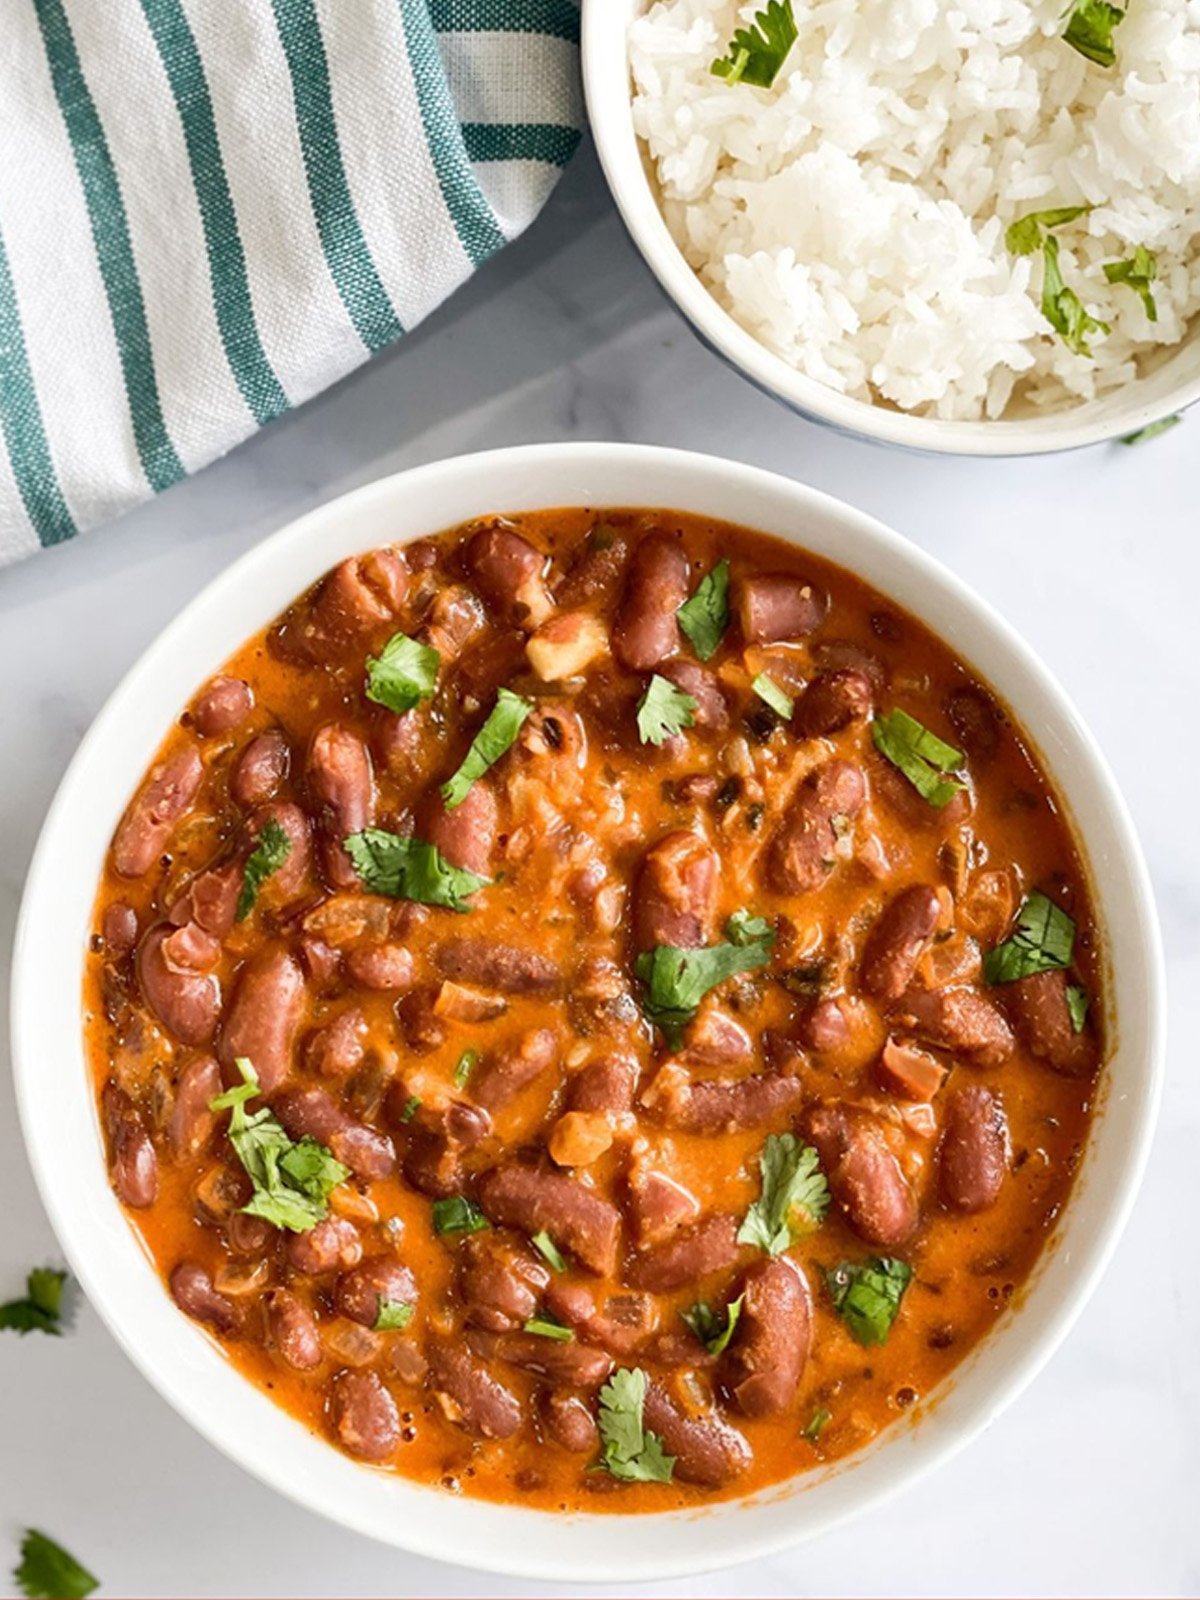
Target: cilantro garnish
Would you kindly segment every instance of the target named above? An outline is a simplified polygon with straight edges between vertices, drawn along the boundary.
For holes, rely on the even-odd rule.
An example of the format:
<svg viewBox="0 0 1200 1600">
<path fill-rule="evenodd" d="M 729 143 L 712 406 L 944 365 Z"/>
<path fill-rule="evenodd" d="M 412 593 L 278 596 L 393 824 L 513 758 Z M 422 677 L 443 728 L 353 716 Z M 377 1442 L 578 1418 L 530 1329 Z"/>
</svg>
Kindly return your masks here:
<svg viewBox="0 0 1200 1600">
<path fill-rule="evenodd" d="M 1121 438 L 1119 442 L 1124 445 L 1131 446 L 1147 442 L 1169 431 L 1183 421 L 1182 415 L 1177 413 L 1159 419 Z"/>
<path fill-rule="evenodd" d="M 1075 931 L 1074 920 L 1042 892 L 1033 891 L 1018 910 L 1016 931 L 1006 940 L 986 953 L 983 965 L 984 976 L 989 985 L 1016 981 L 1046 971 L 1066 968 L 1072 959 Z"/>
<path fill-rule="evenodd" d="M 523 1323 L 523 1330 L 527 1333 L 561 1342 L 570 1342 L 575 1338 L 574 1331 L 543 1312 L 542 1315 L 529 1318 Z"/>
<path fill-rule="evenodd" d="M 816 1444 L 832 1417 L 832 1413 L 824 1407 L 819 1407 L 813 1413 L 809 1421 L 801 1433 L 801 1437 L 812 1444 Z"/>
<path fill-rule="evenodd" d="M 1047 320 L 1072 352 L 1081 356 L 1090 357 L 1089 335 L 1111 333 L 1111 325 L 1089 314 L 1076 292 L 1065 285 L 1059 265 L 1059 249 L 1057 240 L 1048 235 L 1043 244 L 1044 263 L 1041 308 Z"/>
<path fill-rule="evenodd" d="M 534 709 L 533 702 L 519 696 L 506 688 L 500 688 L 495 705 L 474 739 L 461 765 L 449 780 L 442 785 L 441 793 L 447 810 L 452 810 L 462 803 L 473 784 L 513 745 L 525 721 Z"/>
<path fill-rule="evenodd" d="M 466 1087 L 479 1059 L 478 1051 L 472 1048 L 468 1048 L 461 1053 L 454 1072 L 454 1083 L 457 1088 L 462 1089 Z"/>
<path fill-rule="evenodd" d="M 440 1235 L 460 1233 L 471 1233 L 488 1229 L 490 1225 L 487 1219 L 470 1199 L 462 1195 L 455 1195 L 434 1201 L 432 1208 L 432 1218 L 435 1232 Z"/>
<path fill-rule="evenodd" d="M 1068 985 L 1066 989 L 1066 1002 L 1073 1030 L 1077 1035 L 1083 1032 L 1090 1004 L 1090 997 L 1082 986 Z"/>
<path fill-rule="evenodd" d="M 381 1297 L 378 1303 L 378 1311 L 374 1326 L 375 1331 L 385 1331 L 402 1330 L 408 1326 L 414 1314 L 414 1307 L 411 1303 L 392 1301 Z"/>
<path fill-rule="evenodd" d="M 48 1268 L 34 1268 L 26 1276 L 26 1296 L 0 1305 L 0 1328 L 24 1334 L 31 1331 L 38 1331 L 54 1336 L 61 1335 L 62 1292 L 67 1276 L 66 1272 Z"/>
<path fill-rule="evenodd" d="M 760 673 L 752 681 L 750 689 L 784 721 L 790 721 L 794 711 L 794 699 L 790 696 L 766 673 Z"/>
<path fill-rule="evenodd" d="M 467 897 L 489 884 L 491 880 L 448 863 L 433 844 L 413 837 L 401 836 L 379 828 L 371 828 L 345 838 L 343 844 L 362 883 L 370 892 L 464 912 L 468 911 Z"/>
<path fill-rule="evenodd" d="M 440 662 L 439 651 L 397 631 L 385 644 L 378 657 L 369 657 L 366 663 L 366 698 L 397 713 L 407 712 L 434 694 Z"/>
<path fill-rule="evenodd" d="M 729 621 L 728 589 L 729 585 L 730 565 L 728 559 L 722 559 L 701 581 L 693 594 L 677 611 L 678 622 L 699 658 L 704 661 L 709 660 L 719 646 Z"/>
<path fill-rule="evenodd" d="M 908 713 L 897 709 L 876 718 L 872 725 L 873 742 L 881 754 L 900 770 L 922 797 L 937 810 L 943 808 L 965 785 L 960 779 L 947 775 L 962 767 L 964 758 L 961 752 L 941 740 Z"/>
<path fill-rule="evenodd" d="M 790 0 L 769 0 L 765 9 L 755 14 L 753 26 L 735 30 L 726 55 L 711 63 L 710 72 L 730 83 L 743 82 L 765 88 L 770 88 L 799 33 Z"/>
<path fill-rule="evenodd" d="M 1005 241 L 1008 252 L 1018 255 L 1031 255 L 1043 244 L 1047 231 L 1060 227 L 1092 211 L 1094 207 L 1090 203 L 1031 212 L 1013 222 L 1006 231 Z"/>
<path fill-rule="evenodd" d="M 638 703 L 637 712 L 637 726 L 641 742 L 661 746 L 665 740 L 692 725 L 697 704 L 695 700 L 664 677 L 655 673 Z"/>
<path fill-rule="evenodd" d="M 867 1347 L 880 1345 L 885 1342 L 897 1315 L 903 1295 L 912 1277 L 912 1268 L 901 1259 L 876 1257 L 860 1263 L 844 1262 L 825 1274 L 827 1286 L 835 1308 L 858 1343 Z"/>
<path fill-rule="evenodd" d="M 531 1242 L 547 1262 L 555 1273 L 561 1274 L 567 1270 L 567 1262 L 547 1231 L 542 1231 L 532 1235 Z"/>
<path fill-rule="evenodd" d="M 728 943 L 694 949 L 661 945 L 638 956 L 635 970 L 645 989 L 642 1007 L 648 1019 L 672 1038 L 692 1019 L 702 999 L 710 990 L 738 972 L 754 970 L 768 963 L 776 934 L 764 919 L 753 917 L 743 910 L 730 918 L 726 928 Z"/>
<path fill-rule="evenodd" d="M 643 1413 L 648 1378 L 642 1369 L 617 1369 L 601 1390 L 598 1422 L 602 1443 L 601 1465 L 615 1477 L 624 1481 L 644 1481 L 667 1482 L 671 1480 L 675 1458 L 666 1455 L 661 1437 L 644 1429 Z"/>
<path fill-rule="evenodd" d="M 1158 320 L 1157 308 L 1151 285 L 1157 277 L 1157 263 L 1155 255 L 1143 246 L 1138 244 L 1131 258 L 1121 261 L 1106 263 L 1104 269 L 1106 280 L 1112 284 L 1124 283 L 1134 290 L 1141 299 L 1148 319 L 1152 324 Z"/>
<path fill-rule="evenodd" d="M 740 1295 L 724 1308 L 724 1318 L 712 1309 L 707 1302 L 696 1302 L 690 1308 L 680 1311 L 680 1317 L 711 1355 L 719 1355 L 727 1348 L 739 1320 L 745 1295 Z"/>
<path fill-rule="evenodd" d="M 815 1148 L 801 1142 L 791 1133 L 768 1135 L 760 1155 L 761 1193 L 749 1208 L 738 1232 L 738 1241 L 762 1249 L 773 1258 L 788 1249 L 800 1237 L 815 1230 L 824 1219 L 830 1202 L 828 1185 Z"/>
<path fill-rule="evenodd" d="M 237 922 L 245 920 L 253 909 L 263 882 L 281 868 L 289 858 L 292 848 L 291 840 L 279 822 L 273 816 L 265 822 L 246 861 L 235 914 Z"/>
<path fill-rule="evenodd" d="M 21 1562 L 12 1575 L 27 1600 L 85 1600 L 98 1586 L 99 1580 L 79 1563 L 63 1548 L 45 1535 L 33 1529 L 27 1529 L 21 1544 Z"/>
<path fill-rule="evenodd" d="M 1067 25 L 1063 33 L 1063 39 L 1088 60 L 1104 67 L 1115 65 L 1116 56 L 1113 35 L 1115 29 L 1125 17 L 1125 11 L 1107 0 L 1073 0 Z"/>
</svg>

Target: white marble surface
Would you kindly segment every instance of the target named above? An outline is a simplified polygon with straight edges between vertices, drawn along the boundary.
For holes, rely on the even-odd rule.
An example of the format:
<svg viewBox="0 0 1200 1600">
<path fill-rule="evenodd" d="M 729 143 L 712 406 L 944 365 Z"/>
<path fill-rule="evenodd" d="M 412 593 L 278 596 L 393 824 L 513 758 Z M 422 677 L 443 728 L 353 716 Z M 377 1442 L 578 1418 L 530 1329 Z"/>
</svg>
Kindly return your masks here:
<svg viewBox="0 0 1200 1600">
<path fill-rule="evenodd" d="M 1200 581 L 1196 478 L 1200 415 L 1154 444 L 1027 462 L 981 463 L 908 457 L 833 437 L 779 409 L 702 350 L 659 294 L 619 228 L 592 158 L 583 154 L 538 226 L 402 346 L 207 472 L 112 527 L 0 575 L 0 964 L 6 969 L 22 880 L 46 806 L 83 730 L 120 675 L 188 598 L 241 551 L 309 507 L 385 472 L 457 452 L 538 439 L 624 438 L 695 447 L 790 473 L 878 514 L 951 565 L 1010 617 L 1066 684 L 1105 747 L 1138 821 L 1159 896 L 1174 1013 L 1170 1078 L 1150 1175 L 1114 1264 L 1082 1322 L 1035 1386 L 957 1462 L 855 1526 L 784 1557 L 648 1591 L 666 1595 L 1179 1595 L 1200 1592 L 1200 1286 L 1193 1221 L 1200 1206 L 1200 874 L 1197 603 Z M 273 1495 L 193 1435 L 135 1371 L 85 1305 L 64 1341 L 0 1335 L 0 1590 L 22 1525 L 44 1527 L 93 1567 L 112 1596 L 512 1595 L 548 1592 L 410 1558 L 332 1527 Z M 57 1256 L 20 1144 L 8 1074 L 0 1073 L 0 1298 L 19 1289 L 26 1267 Z"/>
</svg>

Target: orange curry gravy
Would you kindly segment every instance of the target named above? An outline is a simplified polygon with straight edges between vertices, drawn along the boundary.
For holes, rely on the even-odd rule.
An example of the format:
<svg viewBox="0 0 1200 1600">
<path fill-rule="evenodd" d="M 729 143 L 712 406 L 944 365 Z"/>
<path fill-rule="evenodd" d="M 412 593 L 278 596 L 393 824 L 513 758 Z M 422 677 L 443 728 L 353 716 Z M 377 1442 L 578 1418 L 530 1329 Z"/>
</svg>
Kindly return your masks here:
<svg viewBox="0 0 1200 1600">
<path fill-rule="evenodd" d="M 992 1326 L 1046 1244 L 1084 1145 L 1101 1046 L 1098 941 L 1081 864 L 1049 783 L 1003 709 L 932 633 L 849 573 L 776 539 L 688 514 L 568 509 L 487 521 L 345 564 L 240 651 L 171 730 L 117 837 L 99 893 L 86 982 L 86 1028 L 116 1189 L 165 1280 L 245 1374 L 312 1431 L 383 1468 L 459 1492 L 553 1508 L 659 1511 L 753 1489 L 854 1451 L 937 1385 Z M 291 1235 L 238 1212 L 251 1188 L 207 1099 L 237 1079 L 233 1058 L 248 1055 L 290 1135 L 313 1132 L 356 1168 L 313 1235 Z M 772 924 L 770 961 L 711 990 L 675 1048 L 646 1019 L 634 958 L 647 942 L 713 946 L 742 908 Z M 461 913 L 365 893 L 339 843 L 367 825 L 424 838 L 491 880 Z M 775 1260 L 734 1233 L 760 1192 L 759 1156 L 769 1135 L 788 1132 L 817 1147 L 833 1198 L 823 1222 Z M 645 1417 L 677 1459 L 672 1482 L 621 1482 L 596 1466 L 598 1388 L 611 1367 L 641 1369 L 651 1382 Z M 988 986 L 980 955 L 1011 936 L 1022 900 L 1040 889 L 1075 920 L 1072 970 Z M 963 794 L 937 810 L 873 746 L 871 721 L 898 707 L 963 752 Z M 824 1270 L 877 1256 L 907 1261 L 913 1274 L 885 1344 L 863 1347 L 834 1308 Z M 400 631 L 441 652 L 435 695 L 402 716 L 365 698 L 365 663 Z M 437 797 L 504 687 L 535 703 L 519 735 L 453 813 Z M 706 664 L 675 623 L 675 607 L 723 557 L 730 563 L 730 624 Z M 655 669 L 693 693 L 697 722 L 659 747 L 639 740 L 637 705 Z M 232 917 L 249 849 L 267 814 L 283 820 L 295 848 L 242 921 Z M 709 1355 L 679 1314 L 699 1300 L 719 1311 L 745 1290 L 744 1314 L 724 1355 Z M 460 1193 L 493 1215 L 486 1232 L 436 1234 L 434 1200 Z M 796 702 L 791 722 L 771 712 L 750 686 L 763 671 Z M 405 1329 L 372 1328 L 379 1298 L 416 1305 Z M 528 1239 L 557 1234 L 567 1271 L 553 1272 Z M 1093 1001 L 1081 1032 L 1067 1016 L 1067 979 Z M 529 1316 L 572 1326 L 569 1341 L 522 1332 Z M 466 1049 L 479 1057 L 464 1087 L 454 1077 Z"/>
</svg>

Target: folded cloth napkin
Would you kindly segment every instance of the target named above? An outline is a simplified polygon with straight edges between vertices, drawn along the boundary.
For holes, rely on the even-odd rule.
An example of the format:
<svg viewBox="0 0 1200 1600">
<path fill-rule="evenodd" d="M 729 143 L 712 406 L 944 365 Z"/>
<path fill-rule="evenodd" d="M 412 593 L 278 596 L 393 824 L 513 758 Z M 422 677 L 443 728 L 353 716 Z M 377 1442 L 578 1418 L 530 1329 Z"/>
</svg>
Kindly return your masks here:
<svg viewBox="0 0 1200 1600">
<path fill-rule="evenodd" d="M 581 136 L 577 8 L 572 0 L 4 0 L 0 60 L 0 563 L 73 536 L 191 473 L 400 337 L 535 216 Z"/>
</svg>

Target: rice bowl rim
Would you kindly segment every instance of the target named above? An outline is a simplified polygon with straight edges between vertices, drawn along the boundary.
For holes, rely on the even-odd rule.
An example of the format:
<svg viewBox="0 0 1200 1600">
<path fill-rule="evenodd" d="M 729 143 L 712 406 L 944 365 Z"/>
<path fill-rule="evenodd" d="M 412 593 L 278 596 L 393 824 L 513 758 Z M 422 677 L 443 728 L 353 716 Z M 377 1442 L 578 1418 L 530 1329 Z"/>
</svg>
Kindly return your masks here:
<svg viewBox="0 0 1200 1600">
<path fill-rule="evenodd" d="M 1177 346 L 1149 358 L 1146 372 L 1135 381 L 1096 400 L 998 420 L 947 420 L 919 416 L 843 394 L 797 369 L 740 325 L 718 301 L 687 262 L 669 230 L 633 122 L 628 32 L 632 18 L 647 8 L 647 0 L 582 0 L 581 56 L 586 103 L 595 146 L 615 204 L 637 248 L 661 286 L 703 341 L 758 386 L 803 416 L 849 434 L 896 447 L 937 454 L 997 457 L 1047 454 L 1120 439 L 1183 410 L 1200 399 L 1200 317 Z"/>
</svg>

